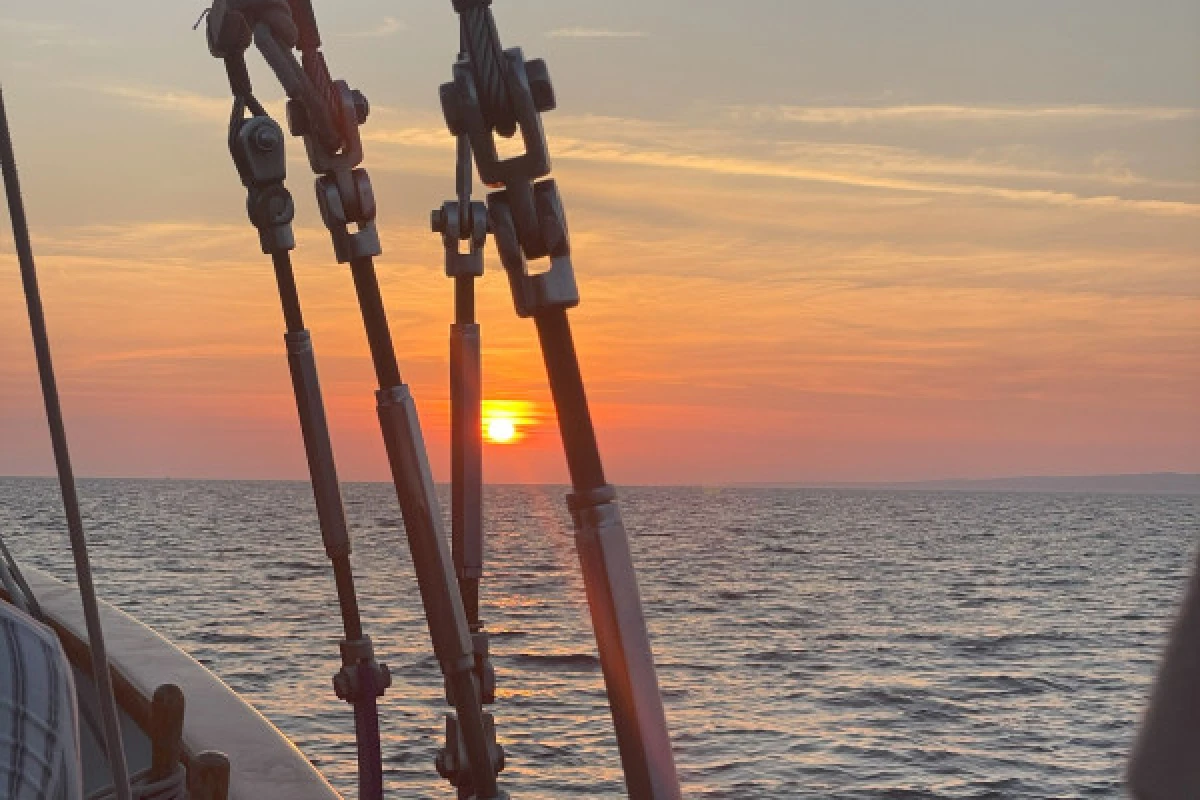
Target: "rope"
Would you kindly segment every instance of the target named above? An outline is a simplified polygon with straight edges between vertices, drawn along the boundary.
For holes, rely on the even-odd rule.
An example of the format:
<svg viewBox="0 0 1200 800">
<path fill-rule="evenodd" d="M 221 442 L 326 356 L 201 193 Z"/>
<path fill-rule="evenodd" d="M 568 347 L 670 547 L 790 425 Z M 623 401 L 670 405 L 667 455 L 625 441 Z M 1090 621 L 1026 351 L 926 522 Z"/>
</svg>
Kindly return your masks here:
<svg viewBox="0 0 1200 800">
<path fill-rule="evenodd" d="M 111 771 L 118 788 L 116 797 L 120 800 L 130 800 L 127 778 L 127 770 L 99 611 L 79 504 L 53 368 L 48 335 L 20 188 L 2 91 L 0 91 L 0 160 L 23 284 L 46 412 L 75 564 L 78 584 L 86 621 L 93 675 L 99 694 Z"/>
<path fill-rule="evenodd" d="M 138 772 L 132 777 L 130 788 L 132 800 L 188 800 L 187 783 L 187 774 L 181 763 L 177 764 L 171 775 L 163 779 L 151 781 L 149 778 L 150 768 Z M 113 800 L 117 797 L 114 786 L 110 786 L 89 795 L 85 800 Z"/>
</svg>

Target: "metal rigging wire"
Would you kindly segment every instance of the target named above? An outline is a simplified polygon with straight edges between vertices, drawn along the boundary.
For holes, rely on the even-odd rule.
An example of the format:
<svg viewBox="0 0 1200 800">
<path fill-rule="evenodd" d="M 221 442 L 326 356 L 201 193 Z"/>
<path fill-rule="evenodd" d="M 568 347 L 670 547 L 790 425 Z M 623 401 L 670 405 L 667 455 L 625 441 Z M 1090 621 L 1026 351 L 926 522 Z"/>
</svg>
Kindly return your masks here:
<svg viewBox="0 0 1200 800">
<path fill-rule="evenodd" d="M 128 775 L 112 683 L 79 503 L 53 367 L 48 336 L 26 218 L 22 200 L 10 133 L 1 89 L 0 92 L 0 159 L 26 300 L 44 401 L 85 618 L 92 661 L 92 676 L 97 686 L 104 725 L 104 737 L 117 800 L 131 800 Z"/>
<path fill-rule="evenodd" d="M 504 53 L 494 19 L 486 3 L 481 3 L 462 11 L 460 17 L 462 34 L 468 55 L 478 77 L 481 100 L 486 117 L 501 135 L 510 136 L 515 132 L 516 124 L 506 85 L 504 66 Z"/>
<path fill-rule="evenodd" d="M 556 100 L 546 63 L 539 59 L 525 60 L 519 48 L 503 50 L 488 0 L 451 0 L 460 20 L 470 57 L 453 65 L 453 82 L 441 85 L 440 98 L 450 133 L 467 136 L 482 181 L 495 190 L 488 195 L 489 228 L 508 276 L 518 316 L 534 318 L 554 402 L 573 491 L 568 500 L 576 534 L 576 544 L 629 795 L 636 800 L 678 800 L 681 792 L 627 534 L 617 504 L 617 492 L 606 480 L 567 314 L 579 301 L 563 201 L 554 179 L 541 114 L 554 109 Z M 502 158 L 494 134 L 509 136 L 519 127 L 525 152 Z M 549 259 L 548 270 L 531 271 L 529 261 Z"/>
<path fill-rule="evenodd" d="M 0 537 L 0 579 L 13 602 L 16 606 L 40 621 L 44 616 L 42 611 L 32 590 L 26 581 L 15 559 L 12 555 L 2 537 Z"/>
</svg>

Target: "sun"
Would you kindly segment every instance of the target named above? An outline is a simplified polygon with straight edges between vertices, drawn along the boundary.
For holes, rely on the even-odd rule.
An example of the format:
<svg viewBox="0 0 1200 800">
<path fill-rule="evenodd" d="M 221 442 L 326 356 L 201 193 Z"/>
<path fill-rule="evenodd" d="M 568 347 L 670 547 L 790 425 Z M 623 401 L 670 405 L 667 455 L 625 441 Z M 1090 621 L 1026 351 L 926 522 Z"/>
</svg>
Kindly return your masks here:
<svg viewBox="0 0 1200 800">
<path fill-rule="evenodd" d="M 482 411 L 482 432 L 484 441 L 490 444 L 501 445 L 511 445 L 519 443 L 525 439 L 530 429 L 536 427 L 539 415 L 534 404 L 528 401 L 518 400 L 484 400 Z"/>
<path fill-rule="evenodd" d="M 498 444 L 507 444 L 513 442 L 517 437 L 517 428 L 513 419 L 502 417 L 493 417 L 485 422 L 485 434 L 488 441 Z"/>
</svg>

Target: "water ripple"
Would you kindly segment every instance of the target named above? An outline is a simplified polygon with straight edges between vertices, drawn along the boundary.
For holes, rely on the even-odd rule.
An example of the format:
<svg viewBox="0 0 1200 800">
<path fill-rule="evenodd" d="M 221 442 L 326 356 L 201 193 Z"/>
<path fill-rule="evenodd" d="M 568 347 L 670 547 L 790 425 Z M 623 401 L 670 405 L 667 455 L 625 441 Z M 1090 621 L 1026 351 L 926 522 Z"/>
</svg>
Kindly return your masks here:
<svg viewBox="0 0 1200 800">
<path fill-rule="evenodd" d="M 685 794 L 697 798 L 1008 798 L 1119 797 L 1123 759 L 1196 541 L 1198 498 L 714 489 L 630 489 L 621 491 L 634 546 Z M 317 532 L 310 489 L 303 483 L 112 481 L 81 482 L 100 594 L 167 634 L 251 700 L 298 744 L 348 797 L 356 794 L 352 713 L 330 691 L 340 633 L 333 583 Z M 504 783 L 523 800 L 621 796 L 622 779 L 561 488 L 497 487 L 488 491 L 489 569 L 483 596 L 498 678 L 497 726 L 508 757 Z M 452 798 L 432 767 L 443 729 L 444 699 L 391 487 L 349 484 L 345 489 L 365 624 L 396 680 L 382 703 L 387 783 L 399 797 Z M 0 528 L 19 557 L 69 580 L 72 570 L 54 483 L 35 479 L 0 479 Z"/>
</svg>

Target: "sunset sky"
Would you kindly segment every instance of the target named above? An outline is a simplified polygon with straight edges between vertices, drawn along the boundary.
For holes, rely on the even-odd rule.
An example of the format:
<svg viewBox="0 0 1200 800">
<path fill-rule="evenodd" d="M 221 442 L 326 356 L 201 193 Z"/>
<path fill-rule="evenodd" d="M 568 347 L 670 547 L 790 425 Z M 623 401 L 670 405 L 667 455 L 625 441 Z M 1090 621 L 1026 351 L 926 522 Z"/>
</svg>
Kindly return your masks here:
<svg viewBox="0 0 1200 800">
<path fill-rule="evenodd" d="M 572 316 L 608 471 L 614 483 L 853 481 L 1200 469 L 1200 6 L 1192 0 L 949 0 L 808 2 L 804 0 L 495 0 L 503 41 L 549 63 L 560 103 L 545 120 L 570 221 L 583 304 Z M 224 141 L 229 103 L 223 70 L 192 27 L 202 2 L 72 0 L 0 7 L 0 74 L 11 117 L 77 470 L 87 476 L 302 478 L 306 473 L 281 338 L 283 327 L 269 261 L 261 254 Z M 456 53 L 457 29 L 449 0 L 316 0 L 331 70 L 370 96 L 374 112 L 364 132 L 386 254 L 377 261 L 401 365 L 416 394 L 438 479 L 448 477 L 447 337 L 452 295 L 427 213 L 453 194 L 453 141 L 442 125 L 436 96 Z M 348 269 L 337 264 L 316 210 L 301 142 L 290 139 L 290 184 L 298 203 L 296 263 L 344 480 L 382 480 L 388 476 L 374 412 L 373 377 Z M 487 478 L 495 482 L 556 482 L 566 478 L 532 323 L 517 319 L 492 249 L 481 294 L 487 398 L 527 409 L 521 441 L 488 447 Z M 0 474 L 50 474 L 52 466 L 8 219 L 0 225 Z M 277 112 L 281 92 L 253 53 L 258 94 Z"/>
</svg>

